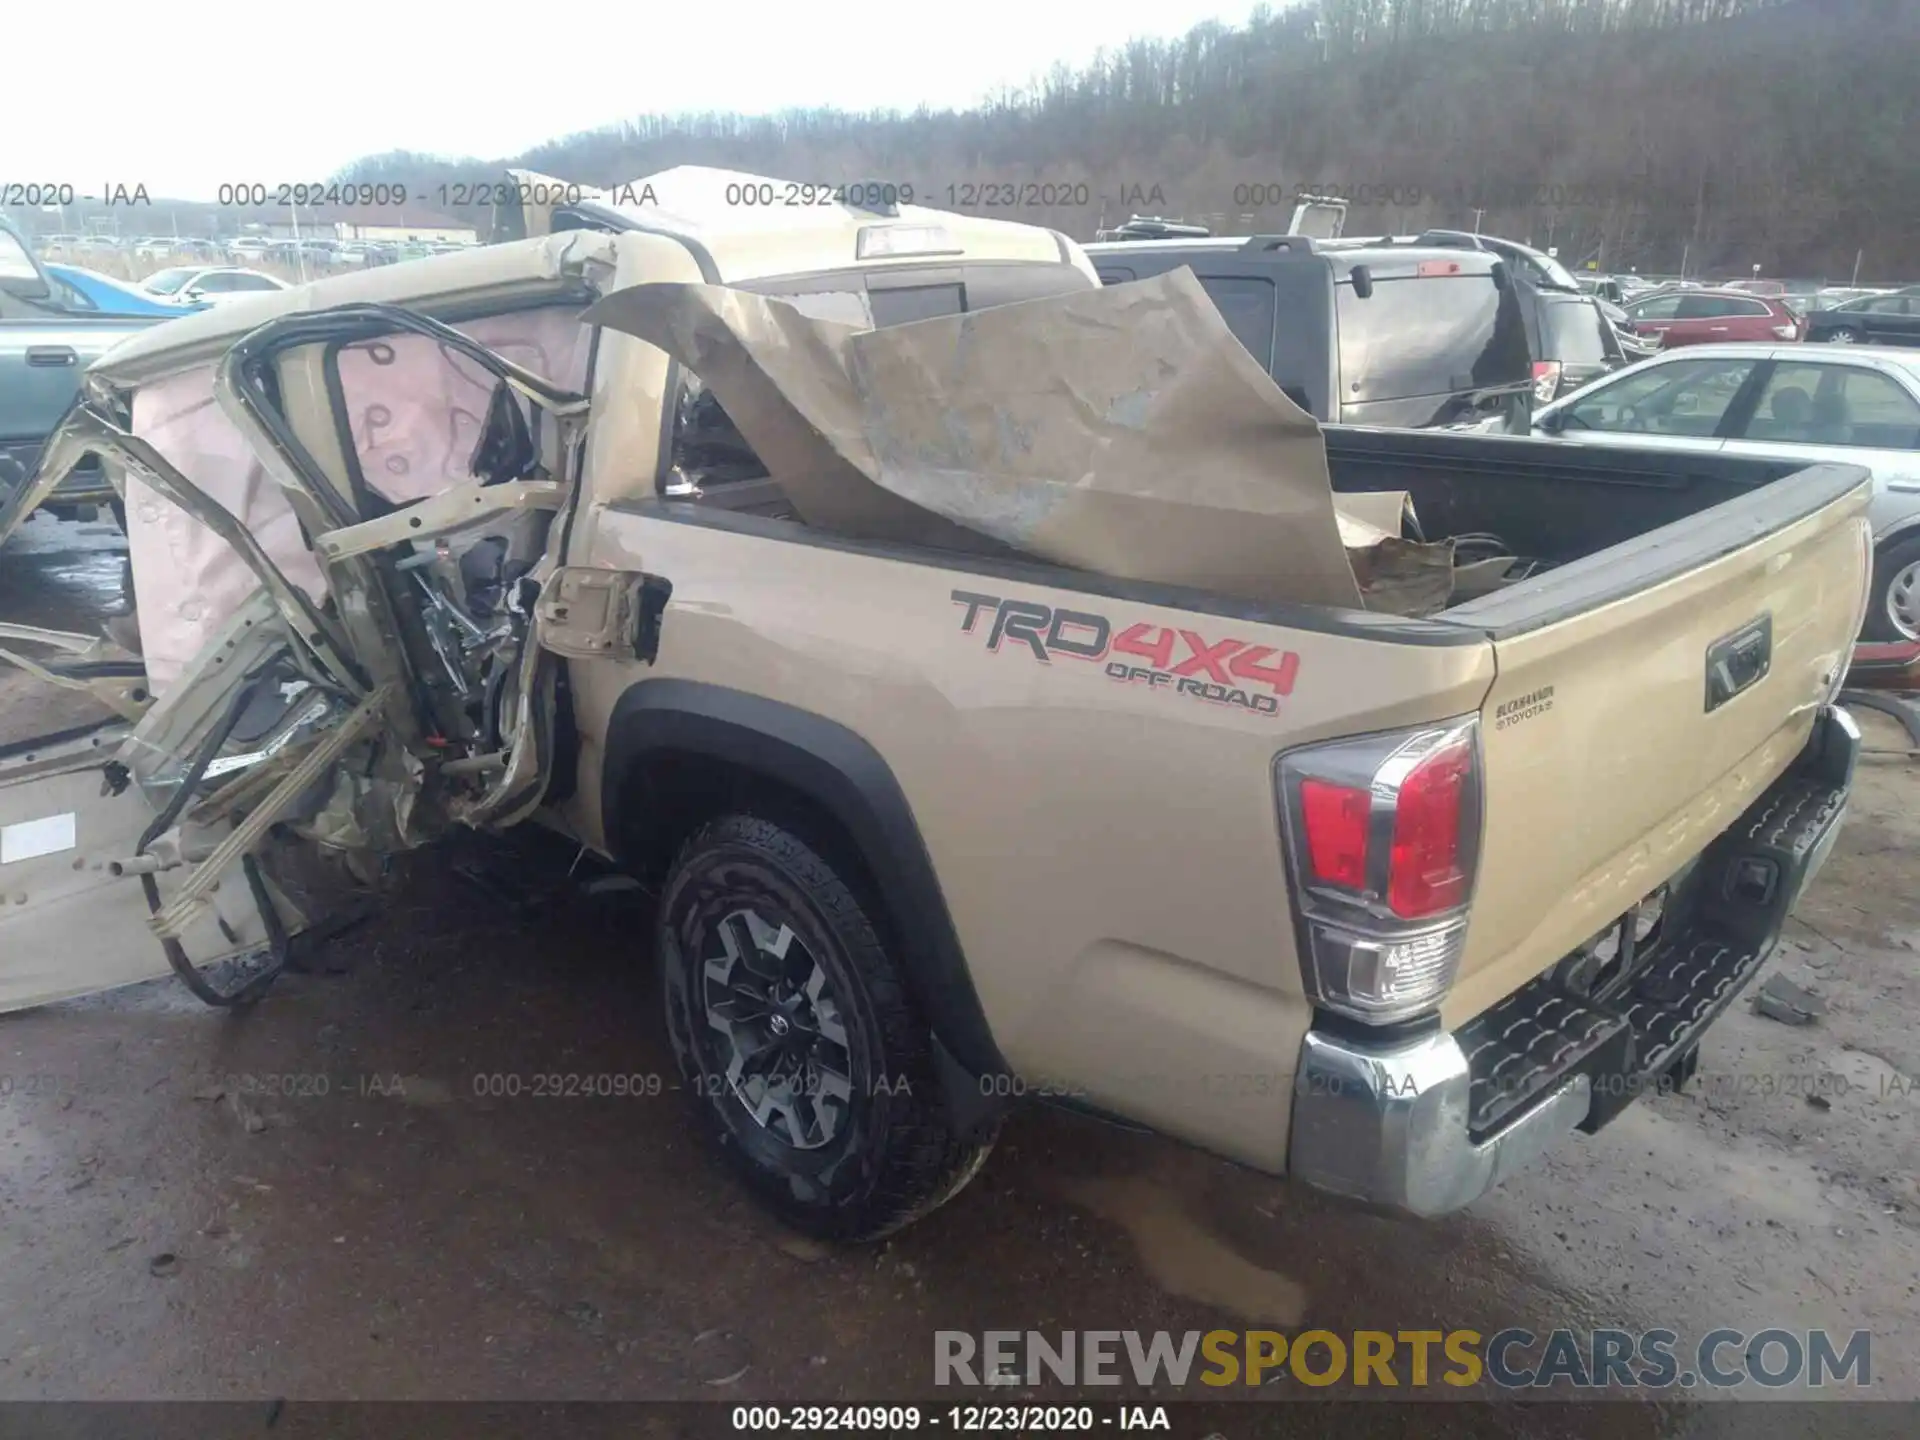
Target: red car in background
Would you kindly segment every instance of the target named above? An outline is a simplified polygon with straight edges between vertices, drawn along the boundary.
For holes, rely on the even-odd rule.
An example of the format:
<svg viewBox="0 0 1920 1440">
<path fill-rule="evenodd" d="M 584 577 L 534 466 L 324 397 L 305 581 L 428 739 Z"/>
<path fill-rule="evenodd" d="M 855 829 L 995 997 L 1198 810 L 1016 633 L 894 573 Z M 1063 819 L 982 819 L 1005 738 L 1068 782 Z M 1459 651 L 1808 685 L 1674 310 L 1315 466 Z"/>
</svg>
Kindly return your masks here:
<svg viewBox="0 0 1920 1440">
<path fill-rule="evenodd" d="M 1736 342 L 1779 343 L 1802 340 L 1805 332 L 1804 321 L 1778 299 L 1730 289 L 1666 291 L 1642 297 L 1623 307 L 1635 333 L 1665 349 L 1700 343 Z"/>
</svg>

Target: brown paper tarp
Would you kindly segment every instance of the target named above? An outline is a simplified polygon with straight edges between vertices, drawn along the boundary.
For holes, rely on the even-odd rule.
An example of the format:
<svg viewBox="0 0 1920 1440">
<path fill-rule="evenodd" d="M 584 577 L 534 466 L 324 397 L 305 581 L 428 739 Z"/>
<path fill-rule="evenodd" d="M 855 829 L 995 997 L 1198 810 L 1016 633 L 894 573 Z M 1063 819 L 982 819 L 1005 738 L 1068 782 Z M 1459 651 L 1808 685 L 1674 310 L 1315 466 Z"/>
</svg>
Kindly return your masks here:
<svg viewBox="0 0 1920 1440">
<path fill-rule="evenodd" d="M 1287 398 L 1235 338 L 1188 269 L 1150 279 L 875 330 L 811 318 L 779 300 L 712 284 L 647 284 L 608 295 L 586 313 L 587 322 L 631 333 L 667 351 L 712 391 L 805 522 L 844 535 L 976 550 L 1010 550 L 1115 577 L 1188 586 L 1248 599 L 1360 608 L 1362 581 L 1374 581 L 1373 607 L 1417 614 L 1444 606 L 1452 546 L 1418 546 L 1351 516 L 1346 523 L 1368 552 L 1349 563 L 1318 423 Z"/>
</svg>

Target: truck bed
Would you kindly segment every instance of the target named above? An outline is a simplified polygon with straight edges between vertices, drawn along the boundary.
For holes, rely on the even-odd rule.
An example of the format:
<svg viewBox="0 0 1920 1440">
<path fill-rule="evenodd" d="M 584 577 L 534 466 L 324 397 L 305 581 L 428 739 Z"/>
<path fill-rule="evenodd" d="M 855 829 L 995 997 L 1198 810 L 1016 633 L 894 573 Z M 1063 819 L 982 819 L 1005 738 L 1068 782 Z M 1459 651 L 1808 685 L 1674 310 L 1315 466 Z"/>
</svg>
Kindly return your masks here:
<svg viewBox="0 0 1920 1440">
<path fill-rule="evenodd" d="M 1561 564 L 1601 551 L 1778 481 L 1804 467 L 1803 463 L 1736 456 L 1568 445 L 1522 437 L 1329 425 L 1324 431 L 1333 486 L 1338 493 L 1408 490 L 1427 539 L 1489 532 L 1505 540 L 1512 554 Z"/>
</svg>

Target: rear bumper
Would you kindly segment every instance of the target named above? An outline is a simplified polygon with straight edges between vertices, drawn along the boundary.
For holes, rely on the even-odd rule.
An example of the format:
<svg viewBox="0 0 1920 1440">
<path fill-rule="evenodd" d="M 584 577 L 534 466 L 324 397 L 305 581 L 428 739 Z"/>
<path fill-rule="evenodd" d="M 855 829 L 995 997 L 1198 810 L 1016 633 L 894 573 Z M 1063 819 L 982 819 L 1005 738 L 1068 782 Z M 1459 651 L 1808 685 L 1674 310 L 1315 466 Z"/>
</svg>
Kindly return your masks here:
<svg viewBox="0 0 1920 1440">
<path fill-rule="evenodd" d="M 1339 1195 L 1424 1217 L 1459 1210 L 1575 1129 L 1596 1131 L 1645 1090 L 1657 1089 L 1759 969 L 1774 947 L 1787 914 L 1824 863 L 1838 835 L 1860 742 L 1859 731 L 1843 709 L 1824 709 L 1802 756 L 1704 853 L 1686 923 L 1656 945 L 1619 990 L 1602 999 L 1571 992 L 1551 970 L 1455 1031 L 1376 1041 L 1354 1026 L 1312 1028 L 1303 1041 L 1294 1096 L 1288 1167 L 1294 1178 Z"/>
</svg>

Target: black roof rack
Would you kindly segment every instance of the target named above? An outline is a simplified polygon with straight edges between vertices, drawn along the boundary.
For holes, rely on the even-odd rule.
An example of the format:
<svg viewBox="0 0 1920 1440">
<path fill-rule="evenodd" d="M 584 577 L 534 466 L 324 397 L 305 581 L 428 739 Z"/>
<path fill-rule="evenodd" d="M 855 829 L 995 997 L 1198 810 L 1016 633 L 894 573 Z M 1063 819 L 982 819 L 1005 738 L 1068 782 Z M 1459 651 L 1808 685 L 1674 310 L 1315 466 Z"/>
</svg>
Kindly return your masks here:
<svg viewBox="0 0 1920 1440">
<path fill-rule="evenodd" d="M 1120 239 L 1210 238 L 1211 232 L 1206 226 L 1157 216 L 1134 216 L 1107 232 Z"/>
<path fill-rule="evenodd" d="M 1256 235 L 1248 238 L 1240 248 L 1243 253 L 1265 253 L 1283 251 L 1312 254 L 1317 252 L 1318 247 L 1313 237 L 1290 234 Z"/>
<path fill-rule="evenodd" d="M 1421 232 L 1411 243 L 1439 248 L 1454 248 L 1490 252 L 1493 248 L 1486 244 L 1480 236 L 1466 232 L 1435 228 Z"/>
</svg>

